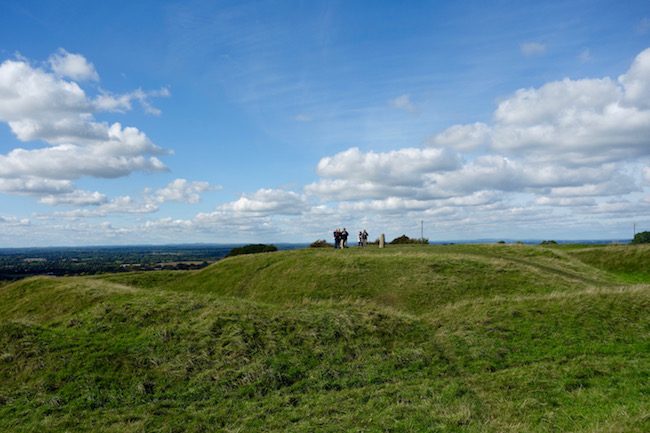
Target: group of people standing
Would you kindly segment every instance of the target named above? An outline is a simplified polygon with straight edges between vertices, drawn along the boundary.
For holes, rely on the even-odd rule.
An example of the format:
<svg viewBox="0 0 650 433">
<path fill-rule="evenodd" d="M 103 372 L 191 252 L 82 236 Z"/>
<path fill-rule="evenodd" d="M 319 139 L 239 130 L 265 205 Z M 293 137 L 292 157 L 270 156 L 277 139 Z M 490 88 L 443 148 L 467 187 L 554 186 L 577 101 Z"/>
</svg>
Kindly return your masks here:
<svg viewBox="0 0 650 433">
<path fill-rule="evenodd" d="M 345 228 L 342 229 L 338 228 L 333 231 L 334 243 L 334 248 L 339 249 L 348 248 L 347 241 L 349 234 Z M 367 244 L 368 238 L 368 234 L 365 229 L 360 231 L 358 237 L 358 246 L 365 247 Z"/>
<path fill-rule="evenodd" d="M 364 247 L 367 246 L 368 238 L 368 233 L 364 228 L 363 230 L 359 232 L 358 238 L 359 244 L 358 242 L 358 246 Z"/>
<path fill-rule="evenodd" d="M 347 246 L 347 239 L 349 235 L 346 229 L 344 228 L 342 229 L 342 230 L 339 228 L 335 229 L 333 234 L 334 238 L 334 247 L 335 249 L 339 249 L 346 248 Z"/>
</svg>

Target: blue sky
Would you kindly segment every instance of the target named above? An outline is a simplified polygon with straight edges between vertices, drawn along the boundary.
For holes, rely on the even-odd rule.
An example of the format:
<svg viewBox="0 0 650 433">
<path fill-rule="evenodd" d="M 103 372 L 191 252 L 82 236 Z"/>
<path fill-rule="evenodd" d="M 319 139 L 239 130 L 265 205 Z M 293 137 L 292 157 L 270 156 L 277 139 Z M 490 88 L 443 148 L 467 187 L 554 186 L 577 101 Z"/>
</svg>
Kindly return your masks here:
<svg viewBox="0 0 650 433">
<path fill-rule="evenodd" d="M 640 230 L 650 230 L 650 66 L 650 5 L 647 1 L 447 2 L 241 2 L 163 2 L 0 1 L 0 246 L 205 242 L 308 241 L 328 237 L 331 230 L 342 225 L 354 232 L 366 227 L 372 236 L 419 235 L 420 220 L 425 220 L 425 235 L 434 240 L 489 238 L 603 239 L 631 237 L 634 222 Z"/>
</svg>

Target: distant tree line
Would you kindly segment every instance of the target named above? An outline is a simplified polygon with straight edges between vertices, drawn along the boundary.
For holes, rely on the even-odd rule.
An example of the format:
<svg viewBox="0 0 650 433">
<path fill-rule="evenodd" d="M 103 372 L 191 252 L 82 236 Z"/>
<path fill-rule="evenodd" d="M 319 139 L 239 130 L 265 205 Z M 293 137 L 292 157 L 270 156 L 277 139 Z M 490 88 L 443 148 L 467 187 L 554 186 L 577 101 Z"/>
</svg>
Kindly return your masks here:
<svg viewBox="0 0 650 433">
<path fill-rule="evenodd" d="M 237 256 L 238 255 L 253 254 L 270 252 L 274 252 L 278 250 L 277 246 L 270 244 L 251 244 L 240 247 L 233 248 L 228 254 L 227 257 Z"/>
</svg>

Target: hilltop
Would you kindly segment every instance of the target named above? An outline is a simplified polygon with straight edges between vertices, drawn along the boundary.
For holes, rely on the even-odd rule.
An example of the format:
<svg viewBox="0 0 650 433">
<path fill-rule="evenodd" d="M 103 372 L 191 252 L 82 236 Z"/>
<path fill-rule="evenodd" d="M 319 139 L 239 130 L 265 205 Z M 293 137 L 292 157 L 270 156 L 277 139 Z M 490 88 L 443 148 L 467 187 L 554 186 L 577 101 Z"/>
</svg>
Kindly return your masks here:
<svg viewBox="0 0 650 433">
<path fill-rule="evenodd" d="M 649 430 L 650 313 L 650 274 L 646 272 L 650 249 L 644 246 L 552 247 L 513 245 L 452 245 L 448 246 L 392 246 L 386 249 L 300 250 L 231 257 L 198 271 L 167 271 L 64 278 L 34 277 L 0 287 L 0 430 L 16 432 L 99 431 L 103 432 L 310 431 L 438 431 L 443 432 L 600 431 L 643 432 Z"/>
</svg>

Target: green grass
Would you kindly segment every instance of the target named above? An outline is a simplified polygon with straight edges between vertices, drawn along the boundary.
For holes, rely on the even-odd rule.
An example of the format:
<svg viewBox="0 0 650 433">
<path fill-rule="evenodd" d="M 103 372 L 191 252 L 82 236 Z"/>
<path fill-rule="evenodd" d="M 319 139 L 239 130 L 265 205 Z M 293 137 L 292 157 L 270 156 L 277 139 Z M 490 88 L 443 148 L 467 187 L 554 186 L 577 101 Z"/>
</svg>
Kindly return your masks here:
<svg viewBox="0 0 650 433">
<path fill-rule="evenodd" d="M 362 300 L 413 313 L 423 313 L 444 304 L 469 298 L 473 299 L 515 293 L 547 293 L 559 290 L 577 290 L 589 287 L 611 284 L 614 278 L 564 254 L 552 250 L 525 246 L 469 245 L 465 246 L 432 246 L 428 247 L 406 246 L 376 249 L 336 251 L 316 249 L 227 258 L 217 265 L 189 274 L 168 274 L 168 280 L 157 286 L 166 290 L 200 292 L 253 300 L 258 302 L 288 304 L 305 301 L 329 300 L 344 301 Z M 150 287 L 149 274 L 134 274 L 128 277 L 128 283 L 141 287 Z"/>
<path fill-rule="evenodd" d="M 229 258 L 200 271 L 119 274 L 81 278 L 32 278 L 0 287 L 0 431 L 23 432 L 206 432 L 217 431 L 334 432 L 353 431 L 376 432 L 646 432 L 650 427 L 650 291 L 647 285 L 627 283 L 618 273 L 576 251 L 523 246 L 483 245 L 479 246 L 410 246 L 360 250 L 305 250 Z M 609 247 L 601 249 L 616 259 L 627 251 Z"/>
<path fill-rule="evenodd" d="M 572 251 L 572 255 L 582 261 L 593 266 L 607 271 L 615 275 L 623 282 L 640 283 L 650 283 L 650 245 L 617 245 L 604 248 L 588 248 Z"/>
</svg>

